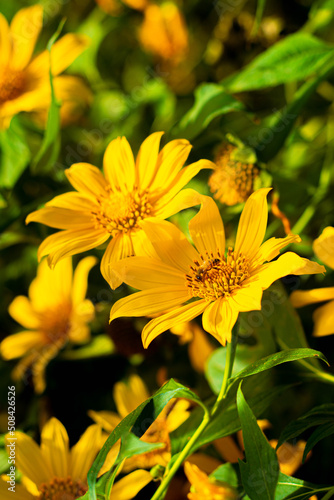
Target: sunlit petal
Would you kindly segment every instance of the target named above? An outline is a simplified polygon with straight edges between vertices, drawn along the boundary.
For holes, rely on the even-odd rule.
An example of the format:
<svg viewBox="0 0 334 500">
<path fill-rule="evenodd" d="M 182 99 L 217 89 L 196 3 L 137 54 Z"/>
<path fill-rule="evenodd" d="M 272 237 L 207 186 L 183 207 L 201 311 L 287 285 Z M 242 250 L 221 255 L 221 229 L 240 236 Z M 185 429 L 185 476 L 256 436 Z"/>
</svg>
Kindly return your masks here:
<svg viewBox="0 0 334 500">
<path fill-rule="evenodd" d="M 103 162 L 103 167 L 106 179 L 107 179 L 114 192 L 120 190 L 125 193 L 132 191 L 135 183 L 135 166 L 133 154 L 130 145 L 125 137 L 118 137 L 109 143 L 104 155 Z"/>
<path fill-rule="evenodd" d="M 200 210 L 196 216 L 192 218 L 189 224 L 189 231 L 196 247 L 200 253 L 204 256 L 208 253 L 212 253 L 216 255 L 218 249 L 223 255 L 225 251 L 225 237 L 224 226 L 217 206 L 213 199 L 209 197 L 202 197 L 202 205 Z"/>
</svg>

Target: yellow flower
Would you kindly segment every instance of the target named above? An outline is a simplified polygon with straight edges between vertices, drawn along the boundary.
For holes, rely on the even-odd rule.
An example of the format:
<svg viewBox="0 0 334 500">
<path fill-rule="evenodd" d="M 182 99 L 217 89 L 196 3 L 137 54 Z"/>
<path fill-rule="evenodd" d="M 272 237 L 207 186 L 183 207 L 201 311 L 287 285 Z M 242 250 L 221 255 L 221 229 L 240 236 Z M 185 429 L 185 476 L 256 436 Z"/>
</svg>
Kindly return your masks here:
<svg viewBox="0 0 334 500">
<path fill-rule="evenodd" d="M 110 320 L 123 316 L 143 316 L 170 310 L 165 314 L 152 320 L 144 327 L 142 334 L 143 346 L 147 347 L 153 339 L 163 332 L 182 322 L 188 321 L 203 313 L 202 321 L 204 330 L 210 333 L 223 345 L 231 340 L 231 330 L 237 319 L 238 313 L 243 311 L 260 310 L 263 290 L 267 288 L 276 280 L 289 274 L 308 274 L 324 272 L 324 267 L 301 257 L 291 252 L 282 255 L 277 261 L 271 262 L 288 243 L 301 241 L 297 235 L 290 235 L 284 238 L 272 238 L 263 243 L 267 222 L 267 204 L 266 195 L 270 189 L 259 189 L 248 198 L 240 218 L 234 249 L 230 247 L 225 254 L 225 242 L 224 227 L 217 206 L 211 198 L 205 197 L 201 210 L 189 223 L 189 231 L 197 250 L 191 245 L 183 234 L 172 224 L 166 221 L 158 225 L 154 220 L 144 221 L 141 224 L 160 258 L 132 257 L 119 263 L 118 270 L 121 279 L 129 285 L 142 291 L 117 301 L 111 309 Z"/>
<path fill-rule="evenodd" d="M 94 316 L 94 306 L 89 300 L 85 299 L 88 273 L 98 261 L 93 257 L 87 257 L 79 263 L 72 278 L 72 262 L 71 258 L 64 259 L 54 271 L 50 270 L 45 259 L 38 267 L 37 276 L 32 282 L 29 289 L 29 298 L 22 296 L 16 297 L 9 307 L 9 314 L 27 330 L 8 336 L 0 344 L 2 357 L 8 360 L 24 356 L 13 371 L 14 380 L 24 376 L 26 371 L 31 368 L 33 380 L 36 392 L 41 393 L 45 388 L 45 369 L 49 361 L 56 356 L 61 348 L 69 341 L 73 343 L 83 343 L 89 340 L 90 332 L 87 322 L 91 321 Z"/>
<path fill-rule="evenodd" d="M 177 64 L 186 57 L 188 50 L 188 34 L 186 25 L 182 14 L 176 5 L 171 2 L 164 2 L 160 5 L 152 4 L 147 6 L 144 12 L 144 20 L 139 33 L 139 39 L 145 50 L 152 53 L 160 58 L 173 64 Z"/>
<path fill-rule="evenodd" d="M 189 189 L 179 191 L 203 168 L 211 168 L 212 163 L 206 160 L 201 160 L 182 169 L 192 147 L 187 140 L 179 139 L 171 141 L 159 152 L 159 146 L 162 132 L 157 132 L 150 135 L 142 144 L 135 163 L 129 143 L 123 136 L 113 140 L 107 148 L 103 159 L 104 175 L 97 167 L 84 163 L 75 164 L 65 172 L 70 182 L 78 192 L 66 193 L 56 197 L 48 203 L 46 207 L 34 212 L 28 216 L 27 223 L 33 221 L 64 230 L 46 238 L 39 248 L 39 260 L 47 254 L 50 267 L 66 256 L 89 250 L 102 244 L 112 237 L 101 261 L 101 272 L 113 288 L 117 288 L 122 282 L 115 274 L 113 269 L 120 259 L 133 255 L 146 255 L 150 248 L 149 241 L 140 227 L 139 222 L 149 216 L 161 219 L 167 218 L 181 210 L 199 203 L 199 194 Z"/>
<path fill-rule="evenodd" d="M 293 305 L 298 308 L 309 304 L 321 302 L 330 300 L 328 303 L 316 309 L 314 313 L 313 313 L 314 327 L 313 335 L 319 337 L 329 335 L 334 333 L 334 287 L 314 289 L 307 291 L 296 291 L 291 294 L 291 300 Z M 325 228 L 320 236 L 314 241 L 313 248 L 316 255 L 324 264 L 334 270 L 334 227 L 329 226 Z"/>
<path fill-rule="evenodd" d="M 30 112 L 35 111 L 42 111 L 48 108 L 50 104 L 51 94 L 49 78 L 49 51 L 44 51 L 32 60 L 32 55 L 42 26 L 43 8 L 39 5 L 22 9 L 15 15 L 9 28 L 7 21 L 4 16 L 0 13 L 0 38 L 1 42 L 0 71 L 0 128 L 7 128 L 13 116 L 22 111 Z M 88 38 L 83 35 L 67 34 L 54 44 L 52 48 L 52 70 L 54 77 L 55 87 L 60 94 L 69 87 L 68 78 L 71 78 L 74 98 L 82 93 L 82 85 L 80 80 L 73 77 L 59 76 L 88 46 Z"/>
<path fill-rule="evenodd" d="M 150 426 L 141 438 L 144 442 L 165 444 L 162 448 L 143 454 L 134 456 L 126 460 L 122 470 L 129 471 L 135 468 L 151 468 L 156 465 L 166 466 L 171 458 L 171 446 L 169 434 L 184 422 L 189 417 L 189 402 L 183 399 L 170 401 L 154 422 Z M 114 387 L 114 398 L 118 413 L 104 411 L 100 412 L 90 411 L 89 414 L 94 421 L 102 426 L 109 433 L 130 413 L 134 410 L 144 401 L 150 397 L 148 390 L 141 378 L 135 374 L 129 377 L 128 385 L 122 382 L 116 383 Z"/>
<path fill-rule="evenodd" d="M 258 168 L 253 163 L 243 163 L 232 158 L 233 154 L 238 148 L 230 143 L 224 143 L 218 151 L 215 158 L 216 168 L 211 175 L 208 182 L 211 192 L 214 193 L 214 198 L 227 205 L 232 206 L 245 201 L 252 193 L 254 189 L 254 181 L 259 174 Z"/>
<path fill-rule="evenodd" d="M 23 475 L 21 484 L 15 484 L 15 493 L 8 490 L 8 483 L 0 478 L 0 495 L 2 500 L 12 500 L 13 496 L 19 500 L 75 500 L 87 492 L 87 474 L 100 448 L 101 438 L 101 429 L 99 425 L 93 425 L 89 426 L 76 444 L 70 449 L 67 431 L 60 421 L 52 417 L 43 428 L 41 435 L 41 446 L 37 445 L 31 437 L 19 431 L 15 432 L 15 442 L 11 436 L 7 435 L 7 445 L 15 444 L 15 466 Z M 148 471 L 136 471 L 132 474 L 123 478 L 114 485 L 109 500 L 130 500 L 152 479 Z M 6 447 L 9 453 L 10 448 Z"/>
<path fill-rule="evenodd" d="M 210 478 L 206 473 L 199 469 L 196 465 L 186 461 L 184 468 L 185 473 L 191 485 L 191 490 L 186 497 L 190 500 L 236 500 L 238 497 L 237 491 L 226 483 L 219 483 Z"/>
</svg>

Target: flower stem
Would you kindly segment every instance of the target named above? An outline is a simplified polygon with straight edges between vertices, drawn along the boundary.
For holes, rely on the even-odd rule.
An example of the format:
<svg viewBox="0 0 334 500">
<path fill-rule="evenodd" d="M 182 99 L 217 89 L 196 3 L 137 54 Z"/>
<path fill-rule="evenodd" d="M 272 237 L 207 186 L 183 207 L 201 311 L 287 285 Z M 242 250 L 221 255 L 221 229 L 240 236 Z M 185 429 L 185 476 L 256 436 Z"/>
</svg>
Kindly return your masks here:
<svg viewBox="0 0 334 500">
<path fill-rule="evenodd" d="M 150 500 L 162 500 L 171 481 L 177 471 L 184 461 L 188 456 L 197 440 L 206 428 L 210 421 L 217 411 L 219 404 L 226 394 L 229 379 L 232 373 L 235 356 L 237 340 L 237 336 L 234 329 L 232 336 L 231 343 L 227 343 L 226 361 L 222 386 L 216 401 L 210 413 L 206 411 L 201 423 L 186 445 L 180 453 L 165 477 L 163 479 L 160 485 Z"/>
</svg>

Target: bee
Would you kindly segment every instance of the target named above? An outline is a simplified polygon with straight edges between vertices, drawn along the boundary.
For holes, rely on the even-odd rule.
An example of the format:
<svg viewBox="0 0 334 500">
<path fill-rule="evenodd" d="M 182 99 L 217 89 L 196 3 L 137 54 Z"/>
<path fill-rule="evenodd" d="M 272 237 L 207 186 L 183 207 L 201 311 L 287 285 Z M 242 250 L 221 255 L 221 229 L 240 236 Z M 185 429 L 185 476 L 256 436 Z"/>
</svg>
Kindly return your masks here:
<svg viewBox="0 0 334 500">
<path fill-rule="evenodd" d="M 212 259 L 205 261 L 198 267 L 197 272 L 194 278 L 198 281 L 203 281 L 203 278 L 204 280 L 207 273 L 207 272 L 215 267 L 220 263 L 220 259 L 215 258 L 217 259 Z"/>
</svg>

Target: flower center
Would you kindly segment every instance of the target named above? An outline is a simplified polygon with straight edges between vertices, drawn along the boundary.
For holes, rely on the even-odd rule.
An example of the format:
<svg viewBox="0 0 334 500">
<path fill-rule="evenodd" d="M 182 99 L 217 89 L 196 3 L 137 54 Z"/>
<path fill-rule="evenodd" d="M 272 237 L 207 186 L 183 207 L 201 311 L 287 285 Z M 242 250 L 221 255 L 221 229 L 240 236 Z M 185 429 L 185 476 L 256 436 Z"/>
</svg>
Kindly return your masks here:
<svg viewBox="0 0 334 500">
<path fill-rule="evenodd" d="M 191 272 L 186 275 L 186 282 L 187 286 L 190 290 L 192 296 L 204 298 L 208 301 L 216 300 L 221 297 L 230 296 L 234 290 L 239 289 L 242 283 L 249 275 L 249 267 L 248 260 L 241 253 L 237 254 L 232 248 L 229 248 L 226 257 L 220 254 L 219 249 L 216 255 L 207 253 L 205 258 L 200 254 L 201 263 L 197 259 L 190 268 Z"/>
<path fill-rule="evenodd" d="M 43 311 L 40 315 L 41 329 L 44 333 L 46 337 L 48 343 L 53 344 L 59 341 L 66 341 L 71 324 L 70 323 L 71 307 L 71 303 L 65 303 L 60 305 L 54 309 L 50 309 Z"/>
<path fill-rule="evenodd" d="M 100 209 L 92 212 L 98 227 L 103 228 L 113 236 L 120 232 L 127 232 L 132 229 L 138 227 L 138 221 L 152 215 L 152 207 L 149 202 L 148 193 L 144 192 L 141 193 L 136 190 L 131 193 L 112 192 L 109 186 L 109 196 L 101 196 L 96 199 Z"/>
<path fill-rule="evenodd" d="M 23 92 L 25 84 L 25 76 L 23 71 L 12 71 L 7 68 L 0 77 L 0 104 L 4 103 L 4 102 L 12 100 L 16 98 Z"/>
<path fill-rule="evenodd" d="M 43 483 L 39 488 L 40 492 L 39 500 L 74 500 L 85 494 L 88 489 L 86 485 L 79 480 L 73 481 L 70 476 L 65 479 L 63 478 L 55 478 L 48 483 Z"/>
</svg>

